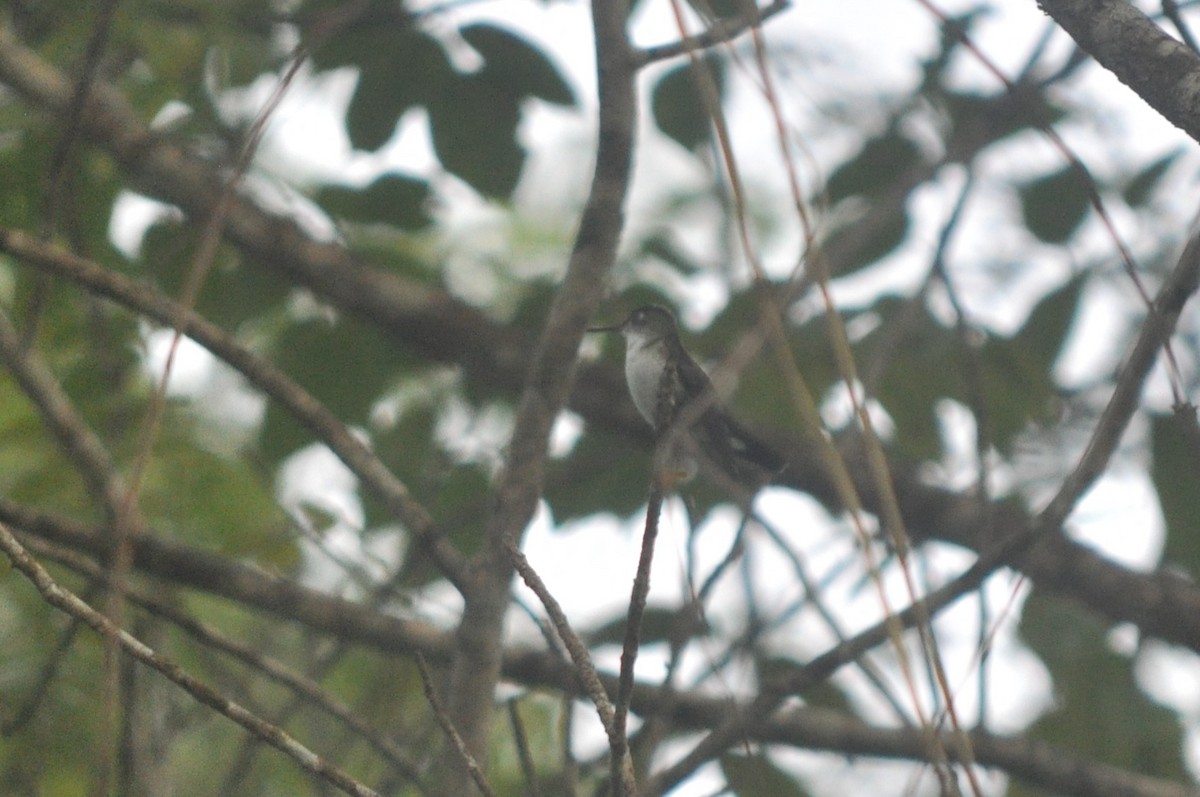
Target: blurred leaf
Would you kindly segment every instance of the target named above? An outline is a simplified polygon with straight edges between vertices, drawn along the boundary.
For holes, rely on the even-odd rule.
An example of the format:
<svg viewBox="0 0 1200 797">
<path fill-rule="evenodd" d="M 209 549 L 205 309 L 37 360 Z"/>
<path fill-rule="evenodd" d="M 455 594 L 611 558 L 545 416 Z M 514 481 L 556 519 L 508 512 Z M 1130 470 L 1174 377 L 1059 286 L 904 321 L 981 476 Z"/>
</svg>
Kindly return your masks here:
<svg viewBox="0 0 1200 797">
<path fill-rule="evenodd" d="M 190 543 L 241 557 L 252 556 L 261 564 L 267 564 L 287 572 L 298 564 L 299 558 L 295 542 L 287 532 L 288 520 L 274 499 L 272 482 L 242 460 L 222 457 L 195 446 L 188 434 L 180 434 L 180 426 L 187 427 L 184 420 L 176 417 L 167 433 L 160 437 L 143 485 L 142 504 L 149 522 L 157 533 L 168 532 Z"/>
<path fill-rule="evenodd" d="M 647 607 L 643 616 L 639 638 L 642 645 L 662 642 L 679 644 L 685 641 L 707 633 L 710 629 L 704 618 L 685 608 Z M 602 625 L 587 635 L 590 645 L 596 646 L 605 644 L 622 645 L 624 641 L 628 619 L 627 614 L 623 614 Z"/>
<path fill-rule="evenodd" d="M 1020 626 L 1021 636 L 1048 667 L 1054 679 L 1057 707 L 1034 724 L 1031 736 L 1112 765 L 1144 772 L 1155 772 L 1157 776 L 1182 782 L 1188 779 L 1183 761 L 1183 738 L 1178 716 L 1147 698 L 1135 684 L 1130 660 L 1111 651 L 1107 641 L 1108 627 L 1101 620 L 1054 596 L 1035 590 L 1025 603 Z M 1026 789 L 1010 787 L 1010 794 L 1033 794 Z"/>
<path fill-rule="evenodd" d="M 804 669 L 803 665 L 790 657 L 765 655 L 760 652 L 754 659 L 759 683 L 771 688 L 786 683 Z M 805 689 L 801 695 L 806 705 L 835 710 L 849 716 L 855 716 L 854 708 L 844 692 L 831 681 L 827 679 Z"/>
<path fill-rule="evenodd" d="M 1029 230 L 1040 239 L 1048 243 L 1061 243 L 1067 240 L 1082 223 L 1091 205 L 1082 177 L 1073 166 L 1069 166 L 1025 184 L 1018 189 L 1025 223 Z"/>
<path fill-rule="evenodd" d="M 589 426 L 566 460 L 553 462 L 547 480 L 545 497 L 553 513 L 555 523 L 560 526 L 572 520 L 598 513 L 612 513 L 625 518 L 644 506 L 649 483 L 650 458 L 648 449 L 636 442 L 594 426 Z M 647 427 L 647 441 L 650 433 Z"/>
<path fill-rule="evenodd" d="M 1181 568 L 1193 575 L 1200 573 L 1200 514 L 1197 510 L 1197 494 L 1200 489 L 1200 452 L 1193 448 L 1194 443 L 1185 426 L 1195 420 L 1175 416 L 1153 415 L 1151 419 L 1151 439 L 1152 455 L 1151 474 L 1166 526 L 1166 538 L 1163 559 L 1165 563 Z"/>
<path fill-rule="evenodd" d="M 837 269 L 833 276 L 846 276 L 870 265 L 888 255 L 902 244 L 909 232 L 910 221 L 906 208 L 899 208 L 879 224 L 869 223 L 847 231 L 852 235 L 857 235 L 858 239 L 849 258 L 836 264 Z"/>
<path fill-rule="evenodd" d="M 270 269 L 244 263 L 240 251 L 222 242 L 215 250 L 213 266 L 208 271 L 195 308 L 198 313 L 225 329 L 236 329 L 240 324 L 281 306 L 291 292 L 289 286 Z M 161 290 L 169 296 L 180 297 L 193 267 L 197 244 L 202 233 L 196 226 L 170 218 L 163 218 L 149 228 L 143 239 L 139 260 Z"/>
<path fill-rule="evenodd" d="M 449 466 L 444 453 L 440 451 L 434 439 L 437 417 L 436 407 L 426 402 L 406 409 L 397 421 L 384 429 L 375 430 L 372 435 L 372 450 L 391 471 L 415 493 L 422 493 L 444 475 Z M 384 507 L 375 505 L 374 500 L 364 495 L 368 511 L 367 525 L 373 527 L 393 520 Z"/>
<path fill-rule="evenodd" d="M 372 450 L 439 521 L 447 539 L 457 550 L 469 554 L 477 550 L 482 539 L 489 482 L 488 474 L 479 465 L 454 463 L 438 443 L 436 436 L 441 400 L 440 396 L 432 395 L 426 400 L 419 400 L 406 407 L 398 420 L 387 428 L 375 430 L 372 436 Z M 421 586 L 439 575 L 415 543 L 410 546 L 401 571 L 401 583 L 407 586 Z M 363 505 L 366 512 L 366 526 L 371 529 L 394 524 L 398 521 L 369 491 L 363 490 Z"/>
<path fill-rule="evenodd" d="M 1032 309 L 1025 323 L 1014 338 L 1019 341 L 1022 348 L 1031 358 L 1035 369 L 1048 374 L 1061 353 L 1067 337 L 1077 313 L 1083 289 L 1087 283 L 1087 274 L 1080 274 L 1042 297 Z"/>
<path fill-rule="evenodd" d="M 791 776 L 780 769 L 765 755 L 745 755 L 729 753 L 720 757 L 720 764 L 730 790 L 738 797 L 806 797 L 809 793 Z"/>
<path fill-rule="evenodd" d="M 506 198 L 516 186 L 526 154 L 516 140 L 516 131 L 519 120 L 519 99 L 502 86 L 503 77 L 488 63 L 476 74 L 458 77 L 447 85 L 444 92 L 429 102 L 429 110 L 435 151 L 443 166 L 487 197 Z"/>
<path fill-rule="evenodd" d="M 652 90 L 651 109 L 656 123 L 661 131 L 690 151 L 709 141 L 712 110 L 706 100 L 706 92 L 699 88 L 696 80 L 713 81 L 717 98 L 724 96 L 725 68 L 724 63 L 720 58 L 709 55 L 699 61 L 702 76 L 697 74 L 696 69 L 689 60 L 666 72 Z"/>
<path fill-rule="evenodd" d="M 384 174 L 362 189 L 334 186 L 323 188 L 315 199 L 322 207 L 335 216 L 359 223 L 377 223 L 393 225 L 407 230 L 419 229 L 431 223 L 428 206 L 430 190 L 426 180 L 391 174 Z"/>
<path fill-rule="evenodd" d="M 475 554 L 482 544 L 490 480 L 487 474 L 479 467 L 471 465 L 461 465 L 449 469 L 433 489 L 418 494 L 418 498 L 430 509 L 433 516 L 440 519 L 440 528 L 453 548 L 467 556 Z M 437 570 L 418 544 L 411 544 L 400 574 L 399 584 L 405 586 L 422 586 L 442 576 Z M 416 461 L 410 465 L 418 467 L 423 463 Z"/>
<path fill-rule="evenodd" d="M 100 520 L 100 515 L 91 497 L 86 492 L 74 466 L 54 442 L 27 398 L 5 372 L 0 382 L 0 494 L 13 501 L 53 506 L 57 512 L 73 513 L 90 520 Z"/>
<path fill-rule="evenodd" d="M 1033 309 L 1022 328 L 1010 339 L 990 338 L 979 353 L 984 366 L 983 388 L 987 403 L 988 431 L 992 443 L 1004 449 L 1032 422 L 1041 422 L 1051 413 L 1058 395 L 1053 376 L 1053 367 L 1061 353 L 1077 311 L 1086 278 L 1083 274 L 1044 296 Z"/>
<path fill-rule="evenodd" d="M 830 203 L 834 203 L 851 196 L 877 197 L 902 180 L 904 175 L 917 166 L 921 157 L 920 148 L 909 138 L 894 129 L 882 135 L 867 141 L 855 156 L 838 167 L 829 178 L 826 188 Z"/>
<path fill-rule="evenodd" d="M 879 315 L 878 326 L 861 342 L 859 359 L 865 368 L 882 368 L 875 394 L 896 425 L 895 440 L 897 447 L 910 457 L 917 459 L 938 458 L 942 452 L 942 439 L 935 412 L 938 400 L 948 397 L 962 400 L 964 387 L 963 354 L 954 332 L 934 319 L 923 304 L 914 307 L 911 299 L 888 296 L 876 303 L 870 311 Z M 875 365 L 876 359 L 886 355 L 886 359 Z"/>
<path fill-rule="evenodd" d="M 1010 339 L 990 337 L 981 345 L 966 349 L 958 331 L 941 325 L 923 306 L 914 310 L 909 300 L 885 297 L 870 310 L 882 317 L 878 326 L 860 343 L 860 360 L 869 364 L 879 351 L 889 353 L 875 394 L 896 423 L 896 442 L 909 456 L 926 458 L 940 456 L 942 443 L 935 412 L 939 399 L 951 398 L 982 414 L 991 443 L 1005 450 L 1030 423 L 1043 420 L 1053 409 L 1057 394 L 1052 371 L 1070 330 L 1087 279 L 1081 275 L 1048 294 L 1034 307 L 1022 328 Z M 984 407 L 977 407 L 968 380 L 976 374 Z M 902 335 L 898 345 L 894 336 Z"/>
<path fill-rule="evenodd" d="M 355 148 L 375 151 L 390 140 L 402 114 L 412 107 L 429 103 L 451 89 L 455 74 L 440 43 L 417 29 L 385 27 L 357 31 L 350 39 L 358 46 L 356 63 L 360 70 L 359 80 L 347 110 L 346 126 L 351 142 Z"/>
<path fill-rule="evenodd" d="M 310 319 L 294 324 L 283 331 L 271 344 L 274 362 L 346 424 L 365 424 L 370 409 L 401 368 L 410 362 L 404 352 L 374 326 L 349 317 L 330 322 L 322 319 Z M 312 441 L 312 436 L 274 402 L 270 402 L 259 438 L 260 451 L 270 462 L 276 462 Z"/>
<path fill-rule="evenodd" d="M 669 230 L 664 229 L 651 234 L 641 242 L 641 254 L 659 260 L 684 275 L 691 276 L 701 273 L 703 268 L 690 253 L 678 244 Z"/>
<path fill-rule="evenodd" d="M 1146 205 L 1153 194 L 1154 190 L 1170 168 L 1179 158 L 1183 154 L 1183 150 L 1175 150 L 1150 164 L 1133 177 L 1123 188 L 1122 193 L 1124 200 L 1129 206 L 1134 208 Z"/>
<path fill-rule="evenodd" d="M 737 19 L 745 16 L 748 9 L 753 11 L 754 7 L 748 0 L 688 0 L 688 4 L 705 20 L 718 19 Z"/>
<path fill-rule="evenodd" d="M 577 102 L 570 87 L 543 51 L 511 32 L 488 24 L 475 24 L 464 27 L 460 32 L 463 37 L 484 59 L 489 73 L 489 79 L 515 97 L 534 96 L 557 105 L 572 106 Z"/>
<path fill-rule="evenodd" d="M 736 375 L 736 390 L 726 402 L 737 417 L 747 421 L 752 431 L 756 422 L 785 429 L 797 423 L 795 408 L 785 394 L 785 380 L 780 378 L 779 365 L 765 345 Z M 761 298 L 754 290 L 733 294 L 699 339 L 686 341 L 692 351 L 707 370 L 727 356 L 743 337 L 757 328 L 762 310 Z M 827 327 L 821 317 L 814 317 L 802 326 L 788 328 L 788 338 L 792 360 L 800 370 L 808 387 L 818 393 L 824 392 L 833 374 L 829 366 L 826 338 Z"/>
<path fill-rule="evenodd" d="M 1065 117 L 1067 113 L 1051 103 L 1040 85 L 1019 82 L 1012 89 L 996 95 L 965 94 L 952 91 L 940 90 L 941 104 L 950 118 L 952 130 L 947 142 L 949 146 L 946 156 L 948 160 L 959 162 L 968 160 L 990 145 L 1008 138 L 1019 132 L 1052 125 Z"/>
</svg>

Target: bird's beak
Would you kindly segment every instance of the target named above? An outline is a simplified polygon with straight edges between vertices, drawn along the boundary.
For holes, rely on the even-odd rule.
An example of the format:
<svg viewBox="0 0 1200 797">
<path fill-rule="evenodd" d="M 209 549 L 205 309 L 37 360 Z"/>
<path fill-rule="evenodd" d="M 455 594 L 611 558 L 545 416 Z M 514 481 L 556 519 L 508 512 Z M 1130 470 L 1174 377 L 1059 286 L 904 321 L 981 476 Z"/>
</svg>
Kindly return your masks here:
<svg viewBox="0 0 1200 797">
<path fill-rule="evenodd" d="M 622 325 L 599 326 L 586 328 L 586 332 L 590 333 L 613 332 L 620 332 Z"/>
</svg>

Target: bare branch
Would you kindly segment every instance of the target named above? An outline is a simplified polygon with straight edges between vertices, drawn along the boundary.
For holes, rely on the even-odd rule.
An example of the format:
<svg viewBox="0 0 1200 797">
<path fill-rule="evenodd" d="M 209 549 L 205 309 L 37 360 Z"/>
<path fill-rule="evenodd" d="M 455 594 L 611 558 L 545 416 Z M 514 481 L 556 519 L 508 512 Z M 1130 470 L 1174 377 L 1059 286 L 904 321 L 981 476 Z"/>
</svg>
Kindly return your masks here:
<svg viewBox="0 0 1200 797">
<path fill-rule="evenodd" d="M 1137 340 L 1121 369 L 1112 395 L 1099 420 L 1083 456 L 1050 503 L 1039 516 L 1039 522 L 1056 530 L 1069 516 L 1076 503 L 1102 473 L 1137 408 L 1144 383 L 1157 359 L 1158 353 L 1169 341 L 1184 305 L 1200 286 L 1200 230 L 1192 234 L 1177 264 L 1160 289 L 1140 330 Z"/>
<path fill-rule="evenodd" d="M 312 679 L 297 673 L 280 661 L 249 645 L 236 641 L 145 591 L 125 584 L 125 594 L 131 602 L 172 624 L 204 646 L 228 655 L 287 688 L 307 705 L 315 707 L 340 721 L 369 743 L 394 768 L 424 792 L 418 766 L 394 740 L 370 727 L 351 707 L 346 705 Z M 23 536 L 21 540 L 25 547 L 42 558 L 58 562 L 99 582 L 111 582 L 111 576 L 80 553 L 33 536 Z"/>
<path fill-rule="evenodd" d="M 408 489 L 337 417 L 278 368 L 238 344 L 216 326 L 146 286 L 137 284 L 97 264 L 41 242 L 20 231 L 0 229 L 0 249 L 36 266 L 71 280 L 165 325 L 174 326 L 243 374 L 253 384 L 286 408 L 336 454 L 389 508 L 419 540 L 444 575 L 459 587 L 465 578 L 462 559 L 441 537 L 430 514 L 411 494 Z"/>
<path fill-rule="evenodd" d="M 627 719 L 634 682 L 634 668 L 639 650 L 641 625 L 650 588 L 650 574 L 664 496 L 664 488 L 658 473 L 651 480 L 651 491 L 647 506 L 641 550 L 629 604 L 619 671 L 617 697 L 614 713 L 614 733 L 610 736 L 612 780 L 614 784 L 622 783 L 622 770 L 630 764 L 627 731 Z M 658 413 L 664 415 L 667 404 L 660 395 Z M 663 385 L 667 384 L 668 369 L 664 369 Z"/>
<path fill-rule="evenodd" d="M 599 83 L 599 138 L 591 187 L 566 270 L 524 377 L 507 456 L 493 492 L 494 507 L 485 530 L 485 546 L 477 560 L 475 585 L 464 594 L 465 604 L 456 639 L 459 647 L 451 671 L 448 714 L 474 756 L 482 760 L 486 751 L 496 684 L 501 671 L 503 617 L 509 601 L 509 584 L 518 561 L 519 542 L 542 493 L 549 438 L 554 422 L 569 398 L 579 346 L 586 327 L 602 297 L 606 277 L 616 257 L 631 166 L 635 119 L 634 72 L 630 63 L 626 28 L 628 9 L 626 1 L 596 0 L 591 7 Z M 452 780 L 440 785 L 452 793 L 463 790 Z M 450 778 L 454 771 L 446 761 L 441 768 Z"/>
<path fill-rule="evenodd" d="M 407 621 L 271 576 L 251 567 L 149 535 L 135 541 L 134 567 L 151 575 L 215 594 L 302 624 L 317 631 L 387 653 L 405 655 L 421 652 L 431 661 L 448 662 L 452 643 L 449 633 L 416 621 Z M 1071 755 L 1067 751 L 1015 738 L 971 735 L 977 763 L 1015 773 L 1032 783 L 1058 789 L 1057 774 L 1067 769 L 1092 773 L 1075 790 L 1063 789 L 1066 793 L 1112 795 L 1130 781 L 1154 784 L 1127 793 L 1138 795 L 1190 795 L 1194 792 L 1175 784 L 1131 775 Z M 902 729 L 873 729 L 856 720 L 835 719 L 811 708 L 766 718 L 746 731 L 745 739 L 836 751 L 851 743 L 865 755 L 896 756 L 923 760 L 923 748 L 914 745 L 913 734 Z M 631 707 L 642 716 L 666 712 L 677 729 L 702 731 L 714 727 L 734 715 L 745 717 L 752 709 L 753 703 L 730 704 L 728 699 L 638 683 L 633 689 Z M 531 688 L 546 688 L 577 696 L 581 691 L 580 669 L 550 653 L 511 649 L 505 655 L 504 676 Z M 0 499 L 0 521 L 97 556 L 105 550 L 100 535 L 71 522 L 24 512 Z M 887 637 L 878 625 L 819 656 L 780 689 L 801 691 Z M 943 599 L 971 588 L 969 583 L 954 582 L 931 596 L 931 612 L 936 613 Z M 600 695 L 617 690 L 617 677 L 594 674 Z M 1152 597 L 1168 601 L 1187 583 L 1178 578 L 1178 588 L 1155 591 Z M 1200 615 L 1200 602 L 1187 609 L 1177 605 L 1177 611 Z M 1110 783 L 1109 787 L 1088 792 L 1088 784 Z M 878 733 L 892 740 L 884 746 Z"/>
<path fill-rule="evenodd" d="M 1102 66 L 1110 71 L 1166 119 L 1200 142 L 1200 56 L 1178 40 L 1172 38 L 1133 4 L 1119 0 L 1039 0 L 1038 4 L 1086 51 Z"/>
<path fill-rule="evenodd" d="M 481 768 L 468 749 L 463 739 L 453 725 L 439 698 L 427 663 L 422 655 L 418 653 L 415 658 L 423 686 L 425 696 L 433 711 L 443 731 L 461 759 L 477 789 L 486 797 L 494 797 L 494 793 L 488 784 Z"/>
<path fill-rule="evenodd" d="M 526 794 L 530 797 L 541 797 L 536 768 L 526 731 L 520 715 L 519 704 L 517 698 L 511 698 L 506 704 L 515 746 L 517 750 L 521 768 L 526 782 Z"/>
<path fill-rule="evenodd" d="M 305 747 L 281 729 L 266 722 L 197 679 L 187 674 L 177 663 L 153 650 L 117 626 L 53 580 L 43 567 L 30 555 L 5 526 L 0 525 L 0 547 L 15 567 L 31 581 L 48 604 L 84 622 L 102 636 L 115 638 L 124 652 L 162 674 L 202 704 L 215 710 L 286 754 L 307 771 L 354 797 L 380 797 L 375 791 L 358 782 L 335 766 Z"/>
<path fill-rule="evenodd" d="M 755 8 L 753 14 L 734 19 L 716 20 L 709 29 L 700 34 L 666 44 L 647 47 L 635 53 L 634 57 L 635 65 L 639 68 L 647 64 L 680 56 L 689 52 L 708 49 L 732 40 L 741 35 L 751 27 L 760 25 L 768 19 L 791 7 L 791 0 L 773 0 L 769 4 L 761 8 Z"/>
</svg>

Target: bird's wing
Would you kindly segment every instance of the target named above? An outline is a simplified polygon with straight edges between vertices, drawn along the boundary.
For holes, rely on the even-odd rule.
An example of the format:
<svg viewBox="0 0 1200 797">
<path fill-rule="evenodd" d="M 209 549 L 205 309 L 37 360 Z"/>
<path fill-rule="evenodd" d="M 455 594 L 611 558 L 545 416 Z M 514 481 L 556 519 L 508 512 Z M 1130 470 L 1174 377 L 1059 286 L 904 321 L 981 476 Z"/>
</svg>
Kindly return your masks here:
<svg viewBox="0 0 1200 797">
<path fill-rule="evenodd" d="M 771 473 L 776 473 L 783 468 L 785 461 L 774 449 L 756 437 L 742 426 L 724 409 L 716 398 L 714 386 L 705 371 L 689 357 L 682 357 L 678 373 L 688 396 L 696 396 L 698 400 L 708 402 L 708 406 L 696 421 L 693 428 L 702 435 L 706 444 L 711 447 L 710 456 L 728 461 L 747 461 Z"/>
</svg>

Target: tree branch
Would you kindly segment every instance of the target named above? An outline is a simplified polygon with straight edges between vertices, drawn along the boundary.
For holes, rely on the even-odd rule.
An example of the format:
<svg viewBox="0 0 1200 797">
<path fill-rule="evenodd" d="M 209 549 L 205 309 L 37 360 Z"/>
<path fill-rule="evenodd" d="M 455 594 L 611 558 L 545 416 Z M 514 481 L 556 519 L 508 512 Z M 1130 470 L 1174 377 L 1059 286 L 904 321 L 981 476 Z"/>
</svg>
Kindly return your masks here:
<svg viewBox="0 0 1200 797">
<path fill-rule="evenodd" d="M 424 654 L 431 663 L 449 664 L 452 635 L 431 625 L 394 617 L 203 551 L 149 535 L 134 541 L 134 566 L 144 574 L 226 598 L 341 640 L 396 655 Z M 974 758 L 980 765 L 1000 768 L 1036 785 L 1076 795 L 1194 796 L 1194 791 L 1165 781 L 1146 778 L 1073 756 L 1060 749 L 1018 738 L 973 735 Z M 806 749 L 839 751 L 852 748 L 868 755 L 924 760 L 927 749 L 918 743 L 919 731 L 877 729 L 820 709 L 805 708 L 776 715 L 750 727 L 744 738 Z M 752 704 L 654 684 L 635 684 L 631 705 L 641 715 L 664 713 L 678 730 L 708 731 L 734 715 L 745 717 L 752 712 Z M 561 690 L 565 695 L 583 696 L 577 668 L 553 653 L 514 648 L 504 652 L 503 676 L 531 688 Z M 0 498 L 0 522 L 95 557 L 104 555 L 103 535 L 72 521 L 32 513 Z M 787 683 L 784 690 L 802 690 L 834 670 L 827 665 L 851 661 L 862 651 L 888 638 L 879 627 L 833 648 L 796 674 L 805 681 Z M 599 675 L 605 689 L 617 693 L 617 676 Z M 1080 773 L 1078 783 L 1060 780 L 1067 769 Z M 947 739 L 947 750 L 954 752 L 953 739 Z"/>
<path fill-rule="evenodd" d="M 1038 0 L 1038 5 L 1058 23 L 1086 51 L 1103 67 L 1111 72 L 1166 119 L 1200 142 L 1200 57 L 1185 45 L 1170 36 L 1132 4 L 1123 0 Z"/>
<path fill-rule="evenodd" d="M 1076 599 L 1112 622 L 1133 622 L 1147 633 L 1200 652 L 1200 590 L 1186 578 L 1168 571 L 1149 574 L 1133 572 L 1060 535 L 1048 535 L 1012 563 L 1043 589 Z M 893 467 L 897 495 L 906 524 L 915 538 L 945 540 L 981 553 L 990 549 L 996 540 L 1026 533 L 1033 521 L 1025 511 L 1009 503 L 993 503 L 981 508 L 978 498 L 927 485 L 913 468 Z M 0 229 L 0 251 L 8 252 L 23 262 L 47 270 L 166 325 L 178 310 L 163 296 L 91 262 L 49 246 L 24 233 Z M 251 381 L 281 401 L 290 401 L 291 389 L 274 390 L 274 379 L 291 381 L 252 354 L 245 352 L 215 327 L 192 313 L 185 333 L 243 373 Z M 793 451 L 789 485 L 829 499 L 824 474 L 805 453 L 807 444 L 800 438 L 777 433 L 771 437 Z M 613 392 L 596 397 L 607 401 L 610 409 L 628 398 L 622 383 Z M 298 399 L 289 409 L 307 414 L 312 409 L 306 401 Z M 1171 304 L 1182 306 L 1180 290 L 1171 289 Z M 318 416 L 309 421 L 318 425 L 314 432 L 330 445 L 319 429 L 323 421 Z M 644 427 L 640 418 L 629 418 L 630 426 Z M 346 445 L 361 448 L 361 442 L 351 436 Z M 862 494 L 869 507 L 873 499 L 869 491 Z M 852 473 L 861 474 L 862 469 L 849 462 Z M 256 368 L 260 363 L 266 368 L 260 373 Z"/>
<path fill-rule="evenodd" d="M 417 538 L 444 575 L 461 588 L 466 578 L 465 565 L 460 555 L 442 539 L 429 512 L 413 498 L 408 489 L 334 414 L 276 367 L 238 344 L 217 327 L 196 314 L 146 286 L 138 284 L 97 264 L 40 241 L 21 231 L 0 228 L 0 249 L 28 263 L 86 286 L 95 293 L 136 309 L 139 313 L 178 330 L 202 345 L 287 409 L 336 454 L 370 491 L 377 495 Z"/>
<path fill-rule="evenodd" d="M 189 547 L 150 535 L 136 540 L 134 566 L 142 572 L 184 586 L 200 589 L 303 625 L 346 642 L 358 643 L 394 656 L 421 653 L 432 662 L 448 663 L 452 642 L 450 634 L 423 623 L 396 618 Z M 1173 783 L 1140 776 L 1072 755 L 1063 749 L 1017 738 L 972 734 L 975 759 L 981 765 L 1000 768 L 1031 783 L 1068 794 L 1108 796 L 1127 793 L 1136 797 L 1195 797 L 1194 790 Z M 924 760 L 926 749 L 913 729 L 879 729 L 828 711 L 807 708 L 778 714 L 749 731 L 746 739 L 807 749 L 838 751 L 853 750 L 866 755 Z M 653 685 L 637 684 L 633 690 L 632 709 L 643 715 L 666 712 L 676 729 L 702 731 L 716 726 L 733 714 L 746 715 L 751 704 Z M 514 649 L 505 651 L 504 676 L 530 688 L 549 688 L 572 696 L 582 693 L 577 669 L 553 653 Z M 73 522 L 31 513 L 0 499 L 0 522 L 97 557 L 104 552 L 102 535 Z M 846 658 L 851 648 L 839 644 L 829 658 Z M 617 677 L 602 674 L 607 689 L 616 693 Z M 880 643 L 887 634 L 877 634 L 866 642 Z M 954 752 L 953 740 L 946 739 L 947 750 Z"/>
<path fill-rule="evenodd" d="M 32 582 L 47 603 L 65 613 L 84 622 L 104 637 L 115 639 L 125 653 L 162 674 L 202 704 L 217 711 L 287 755 L 303 768 L 354 797 L 379 797 L 378 793 L 352 778 L 340 769 L 305 747 L 281 729 L 263 720 L 202 682 L 186 673 L 178 664 L 153 650 L 120 628 L 69 591 L 58 585 L 5 527 L 0 524 L 0 548 L 16 568 Z"/>
<path fill-rule="evenodd" d="M 501 672 L 503 619 L 509 603 L 510 583 L 517 562 L 513 555 L 543 491 L 545 466 L 551 429 L 569 395 L 582 335 L 603 294 L 606 276 L 615 260 L 631 166 L 635 117 L 634 75 L 625 28 L 629 6 L 624 1 L 598 0 L 591 5 L 599 91 L 598 144 L 592 182 L 566 270 L 524 378 L 507 456 L 492 496 L 494 508 L 485 527 L 485 547 L 475 562 L 476 583 L 465 594 L 465 604 L 456 639 L 456 653 L 450 679 L 448 716 L 476 760 L 485 759 L 494 706 L 494 691 Z M 446 750 L 441 768 L 449 780 L 441 784 L 450 794 L 463 792 L 462 770 L 453 766 L 454 751 Z M 632 795 L 632 780 L 618 794 Z"/>
<path fill-rule="evenodd" d="M 758 26 L 771 17 L 791 7 L 791 0 L 773 0 L 769 4 L 761 8 L 754 8 L 753 13 L 739 18 L 715 20 L 710 28 L 699 34 L 674 42 L 644 48 L 634 54 L 635 63 L 638 68 L 648 64 L 680 56 L 692 51 L 708 49 L 736 38 L 753 26 Z"/>
</svg>

